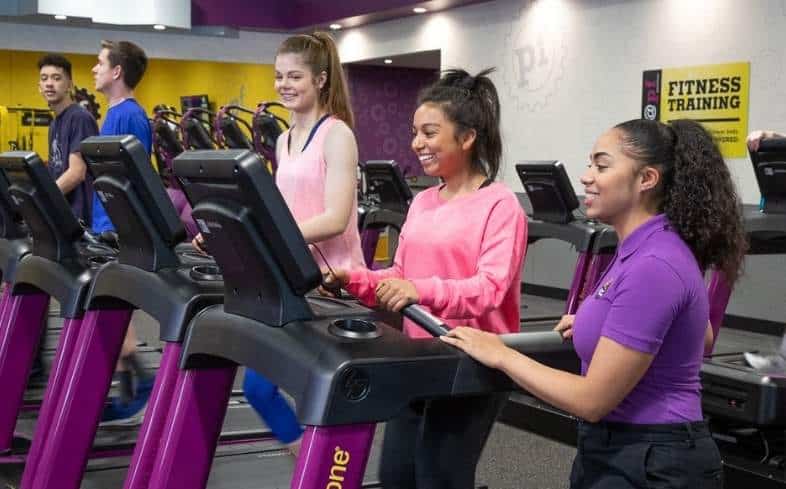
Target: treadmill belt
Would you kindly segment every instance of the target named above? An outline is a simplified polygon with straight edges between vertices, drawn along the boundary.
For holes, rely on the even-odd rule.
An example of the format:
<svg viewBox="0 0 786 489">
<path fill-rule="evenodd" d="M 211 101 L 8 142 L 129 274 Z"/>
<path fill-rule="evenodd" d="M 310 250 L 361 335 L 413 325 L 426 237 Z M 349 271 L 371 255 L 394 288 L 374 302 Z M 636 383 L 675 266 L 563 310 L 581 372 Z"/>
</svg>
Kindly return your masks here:
<svg viewBox="0 0 786 489">
<path fill-rule="evenodd" d="M 548 320 L 560 318 L 564 314 L 565 308 L 565 301 L 563 300 L 528 294 L 521 294 L 520 319 L 521 322 L 526 322 Z"/>
<path fill-rule="evenodd" d="M 713 356 L 735 353 L 751 352 L 755 351 L 766 354 L 777 352 L 780 346 L 781 341 L 781 337 L 722 327 L 719 331 L 719 334 L 713 352 Z"/>
</svg>

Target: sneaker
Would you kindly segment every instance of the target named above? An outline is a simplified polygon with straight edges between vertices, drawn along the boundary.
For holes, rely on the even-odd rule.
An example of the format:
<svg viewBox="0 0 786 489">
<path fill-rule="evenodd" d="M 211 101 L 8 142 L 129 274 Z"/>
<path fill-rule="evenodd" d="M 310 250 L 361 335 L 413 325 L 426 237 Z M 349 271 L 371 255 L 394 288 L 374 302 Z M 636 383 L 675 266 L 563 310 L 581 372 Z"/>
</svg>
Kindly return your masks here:
<svg viewBox="0 0 786 489">
<path fill-rule="evenodd" d="M 106 427 L 119 426 L 126 427 L 137 426 L 141 424 L 146 406 L 150 396 L 154 382 L 153 378 L 142 380 L 137 383 L 135 396 L 127 402 L 123 402 L 121 398 L 116 397 L 110 399 L 110 404 L 104 408 L 100 427 Z"/>
<path fill-rule="evenodd" d="M 751 367 L 760 372 L 765 373 L 775 373 L 786 374 L 786 358 L 778 354 L 770 355 L 762 355 L 746 352 L 745 351 L 744 356 L 746 361 Z"/>
</svg>

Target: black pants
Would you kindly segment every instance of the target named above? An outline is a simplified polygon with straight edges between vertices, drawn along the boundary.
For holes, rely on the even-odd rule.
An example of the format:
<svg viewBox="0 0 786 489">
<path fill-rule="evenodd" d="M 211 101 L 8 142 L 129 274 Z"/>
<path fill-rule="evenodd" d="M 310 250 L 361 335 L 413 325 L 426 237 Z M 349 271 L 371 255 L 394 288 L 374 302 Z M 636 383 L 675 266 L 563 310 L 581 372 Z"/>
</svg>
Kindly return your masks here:
<svg viewBox="0 0 786 489">
<path fill-rule="evenodd" d="M 380 466 L 380 480 L 384 489 L 474 489 L 476 466 L 495 420 L 507 399 L 509 394 L 495 394 L 452 399 L 427 401 L 409 407 L 398 417 L 388 422 L 386 427 Z"/>
<path fill-rule="evenodd" d="M 666 489 L 718 489 L 723 487 L 722 467 L 719 451 L 704 422 L 655 425 L 637 425 L 621 423 L 590 423 L 582 422 L 579 426 L 578 449 L 571 473 L 571 489 L 623 489 L 627 488 Z"/>
</svg>

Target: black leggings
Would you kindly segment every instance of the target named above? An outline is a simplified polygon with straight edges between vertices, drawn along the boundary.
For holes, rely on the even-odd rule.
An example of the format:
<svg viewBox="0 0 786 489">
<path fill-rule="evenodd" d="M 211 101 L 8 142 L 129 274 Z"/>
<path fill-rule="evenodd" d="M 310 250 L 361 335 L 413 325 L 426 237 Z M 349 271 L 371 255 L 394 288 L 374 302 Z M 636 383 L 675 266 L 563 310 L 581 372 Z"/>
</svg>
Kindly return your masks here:
<svg viewBox="0 0 786 489">
<path fill-rule="evenodd" d="M 476 466 L 495 420 L 508 397 L 507 393 L 421 402 L 409 407 L 399 416 L 389 421 L 386 426 L 380 466 L 380 480 L 384 489 L 474 489 Z"/>
<path fill-rule="evenodd" d="M 590 423 L 582 422 L 579 426 L 578 449 L 571 473 L 571 489 L 630 489 L 634 488 L 649 489 L 720 489 L 723 485 L 721 458 L 716 445 L 705 423 L 701 422 L 655 425 L 636 425 L 620 423 Z"/>
</svg>

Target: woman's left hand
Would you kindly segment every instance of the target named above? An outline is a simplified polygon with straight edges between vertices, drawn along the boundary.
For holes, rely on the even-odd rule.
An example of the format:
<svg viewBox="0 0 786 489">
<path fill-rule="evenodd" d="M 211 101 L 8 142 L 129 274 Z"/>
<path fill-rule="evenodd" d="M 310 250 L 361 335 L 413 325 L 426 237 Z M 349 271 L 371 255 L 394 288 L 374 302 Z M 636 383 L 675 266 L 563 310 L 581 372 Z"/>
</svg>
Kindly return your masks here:
<svg viewBox="0 0 786 489">
<path fill-rule="evenodd" d="M 479 362 L 491 368 L 498 368 L 502 365 L 503 359 L 508 348 L 502 341 L 499 335 L 486 332 L 474 328 L 464 327 L 458 327 L 449 331 L 448 334 L 440 337 L 441 340 L 454 346 L 462 350 Z"/>
<path fill-rule="evenodd" d="M 407 280 L 395 278 L 391 278 L 380 281 L 376 288 L 376 299 L 379 306 L 394 312 L 398 312 L 404 307 L 410 304 L 419 302 L 419 296 L 413 283 Z"/>
</svg>

